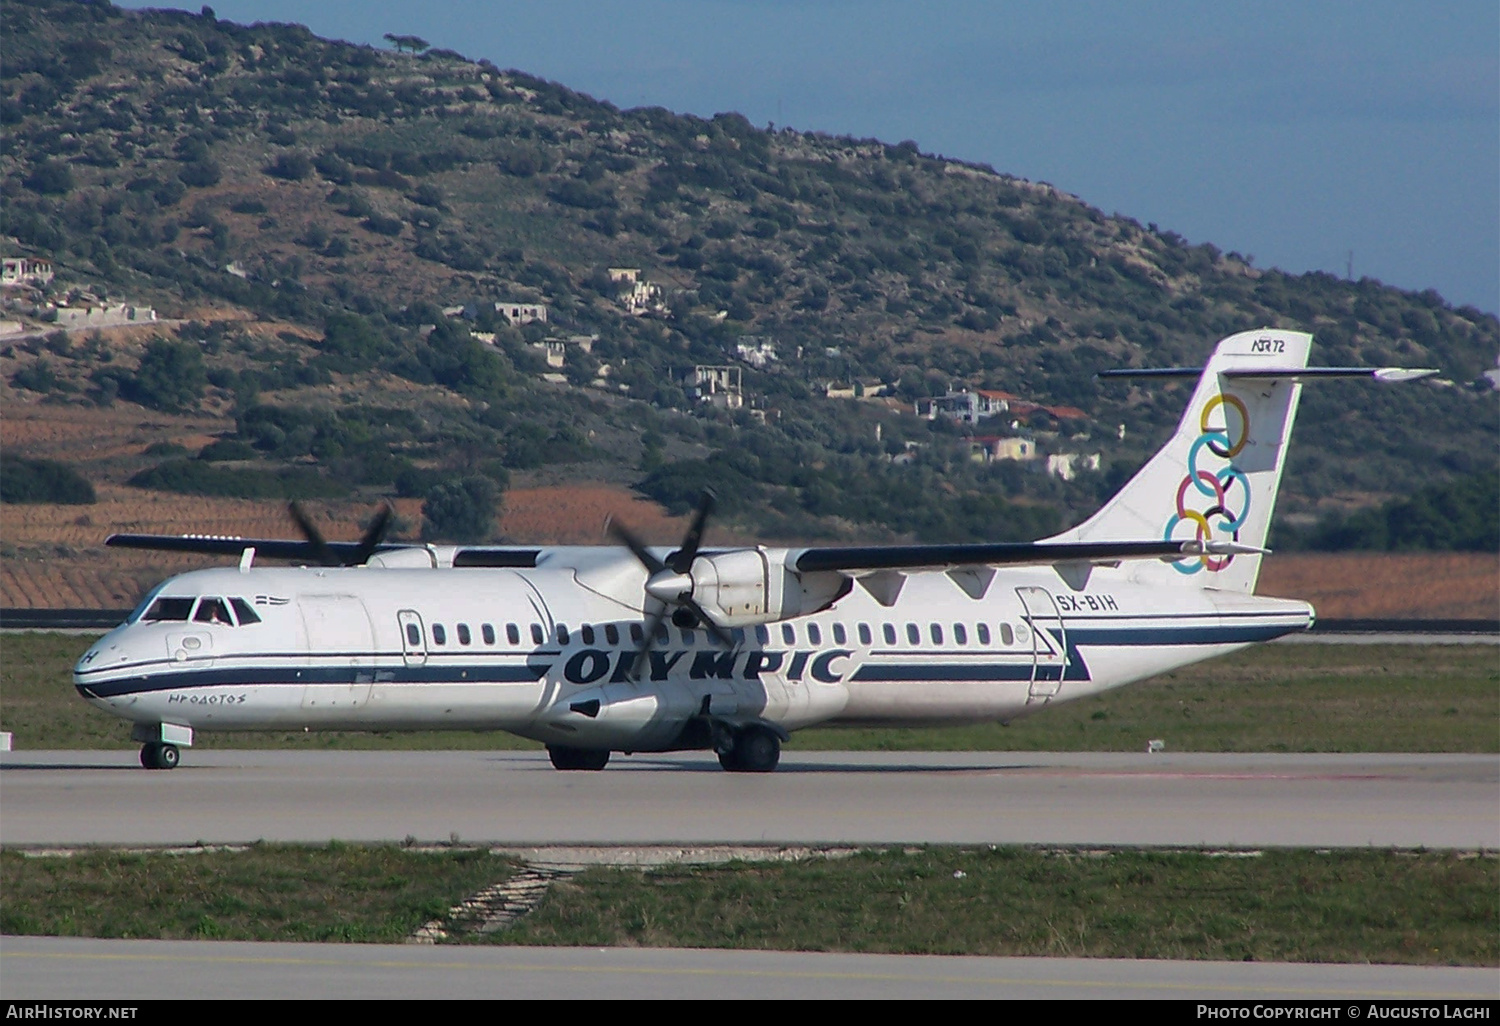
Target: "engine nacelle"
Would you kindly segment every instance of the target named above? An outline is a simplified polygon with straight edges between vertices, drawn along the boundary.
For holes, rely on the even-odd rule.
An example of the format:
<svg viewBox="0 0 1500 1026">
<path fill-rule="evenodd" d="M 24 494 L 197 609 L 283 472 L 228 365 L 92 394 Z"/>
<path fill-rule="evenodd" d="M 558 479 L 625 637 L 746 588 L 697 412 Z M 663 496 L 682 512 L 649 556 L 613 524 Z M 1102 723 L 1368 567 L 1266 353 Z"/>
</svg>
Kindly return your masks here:
<svg viewBox="0 0 1500 1026">
<path fill-rule="evenodd" d="M 825 608 L 848 591 L 851 582 L 844 575 L 834 572 L 801 573 L 788 566 L 790 550 L 757 548 L 715 553 L 697 558 L 692 565 L 693 596 L 720 625 L 732 627 L 763 624 L 816 612 Z"/>
</svg>

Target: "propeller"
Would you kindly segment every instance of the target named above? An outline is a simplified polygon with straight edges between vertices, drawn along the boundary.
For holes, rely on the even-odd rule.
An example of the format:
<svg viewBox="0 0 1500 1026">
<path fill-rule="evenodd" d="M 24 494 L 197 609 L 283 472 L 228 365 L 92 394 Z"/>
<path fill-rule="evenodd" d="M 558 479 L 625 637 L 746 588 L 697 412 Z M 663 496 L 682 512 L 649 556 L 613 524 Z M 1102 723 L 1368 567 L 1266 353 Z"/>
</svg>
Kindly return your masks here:
<svg viewBox="0 0 1500 1026">
<path fill-rule="evenodd" d="M 637 536 L 612 517 L 606 526 L 609 533 L 628 548 L 648 571 L 645 593 L 660 603 L 659 608 L 647 618 L 643 638 L 631 670 L 632 678 L 638 677 L 640 668 L 652 646 L 662 622 L 674 608 L 689 612 L 723 647 L 732 648 L 735 640 L 715 622 L 693 596 L 692 566 L 700 548 L 707 520 L 716 502 L 714 492 L 705 488 L 701 494 L 694 516 L 680 546 L 663 561 L 650 552 Z"/>
<path fill-rule="evenodd" d="M 314 557 L 324 566 L 355 566 L 365 564 L 378 547 L 389 528 L 395 512 L 389 503 L 384 503 L 369 524 L 356 547 L 351 550 L 345 545 L 340 546 L 345 552 L 335 552 L 329 545 L 316 525 L 295 500 L 288 505 L 288 513 L 312 549 Z"/>
</svg>

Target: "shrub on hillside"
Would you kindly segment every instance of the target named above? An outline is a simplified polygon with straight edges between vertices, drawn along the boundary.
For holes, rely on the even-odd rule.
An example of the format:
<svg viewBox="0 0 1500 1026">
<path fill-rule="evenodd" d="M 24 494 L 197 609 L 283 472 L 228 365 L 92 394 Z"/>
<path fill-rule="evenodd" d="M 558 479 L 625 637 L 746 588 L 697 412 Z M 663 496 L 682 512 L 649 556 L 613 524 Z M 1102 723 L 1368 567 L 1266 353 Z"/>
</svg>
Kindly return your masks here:
<svg viewBox="0 0 1500 1026">
<path fill-rule="evenodd" d="M 335 497 L 347 494 L 347 488 L 337 482 L 325 478 L 309 467 L 289 467 L 274 471 L 224 468 L 207 461 L 177 458 L 135 474 L 127 483 L 133 487 L 186 494 L 244 498 L 298 499 Z"/>
<path fill-rule="evenodd" d="M 425 540 L 446 540 L 473 543 L 487 541 L 493 534 L 495 521 L 501 506 L 501 491 L 495 481 L 488 477 L 472 475 L 456 481 L 440 482 L 431 488 L 424 501 L 422 535 Z"/>
<path fill-rule="evenodd" d="M 199 348 L 188 343 L 157 340 L 149 343 L 135 376 L 125 380 L 123 390 L 127 398 L 149 408 L 170 412 L 180 411 L 196 405 L 207 385 L 207 375 Z"/>
<path fill-rule="evenodd" d="M 0 502 L 11 504 L 27 503 L 92 504 L 97 501 L 94 489 L 90 482 L 75 471 L 63 464 L 48 459 L 6 458 L 0 469 Z"/>
</svg>

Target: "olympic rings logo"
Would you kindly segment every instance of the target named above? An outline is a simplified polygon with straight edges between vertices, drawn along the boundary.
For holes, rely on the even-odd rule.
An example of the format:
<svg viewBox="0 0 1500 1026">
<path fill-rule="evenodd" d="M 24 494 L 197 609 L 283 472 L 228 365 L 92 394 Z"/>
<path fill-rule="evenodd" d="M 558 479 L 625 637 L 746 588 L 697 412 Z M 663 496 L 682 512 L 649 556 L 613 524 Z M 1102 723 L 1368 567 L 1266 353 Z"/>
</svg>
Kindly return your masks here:
<svg viewBox="0 0 1500 1026">
<path fill-rule="evenodd" d="M 1164 540 L 1174 540 L 1174 533 L 1184 521 L 1194 525 L 1196 541 L 1209 542 L 1215 529 L 1238 541 L 1240 528 L 1249 514 L 1251 497 L 1248 476 L 1232 461 L 1246 446 L 1250 432 L 1250 420 L 1244 403 L 1236 396 L 1219 394 L 1209 400 L 1200 417 L 1200 434 L 1190 447 L 1187 460 L 1187 473 L 1177 489 L 1176 511 L 1165 523 Z M 1234 555 L 1186 557 L 1171 564 L 1178 572 L 1188 575 L 1202 571 L 1217 572 L 1231 564 Z M 1215 472 L 1200 468 L 1199 463 L 1205 449 L 1214 457 L 1226 461 L 1226 465 Z M 1225 422 L 1222 429 L 1210 425 L 1210 417 L 1223 406 Z M 1231 411 L 1238 414 L 1239 426 L 1232 424 Z"/>
</svg>

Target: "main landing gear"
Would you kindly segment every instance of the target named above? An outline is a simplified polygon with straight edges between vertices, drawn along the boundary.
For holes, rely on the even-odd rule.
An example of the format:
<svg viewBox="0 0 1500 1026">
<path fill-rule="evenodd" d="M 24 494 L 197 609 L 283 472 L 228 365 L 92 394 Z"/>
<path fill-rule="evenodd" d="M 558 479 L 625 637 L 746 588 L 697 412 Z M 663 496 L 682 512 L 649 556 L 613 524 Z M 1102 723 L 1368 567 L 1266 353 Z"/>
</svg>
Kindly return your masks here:
<svg viewBox="0 0 1500 1026">
<path fill-rule="evenodd" d="M 548 745 L 547 751 L 553 766 L 559 770 L 599 771 L 606 767 L 611 754 L 608 749 L 587 749 Z"/>
<path fill-rule="evenodd" d="M 142 746 L 140 754 L 140 761 L 142 766 L 147 769 L 173 769 L 177 767 L 180 761 L 180 751 L 176 745 L 159 742 L 149 742 Z"/>
<path fill-rule="evenodd" d="M 724 769 L 731 772 L 743 772 L 766 773 L 775 770 L 779 762 L 781 740 L 773 731 L 761 726 L 750 726 L 738 731 L 733 735 L 732 744 L 728 749 L 718 753 L 719 762 Z"/>
</svg>

